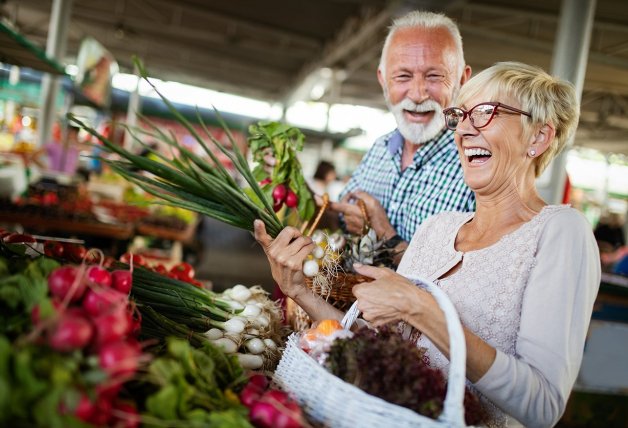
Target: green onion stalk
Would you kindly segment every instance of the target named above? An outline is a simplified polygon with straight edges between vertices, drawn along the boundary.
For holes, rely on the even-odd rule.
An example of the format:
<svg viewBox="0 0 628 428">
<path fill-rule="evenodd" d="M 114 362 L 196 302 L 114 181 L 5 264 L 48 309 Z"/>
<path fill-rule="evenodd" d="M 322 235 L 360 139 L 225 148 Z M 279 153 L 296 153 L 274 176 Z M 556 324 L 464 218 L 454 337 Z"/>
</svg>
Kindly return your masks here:
<svg viewBox="0 0 628 428">
<path fill-rule="evenodd" d="M 284 341 L 286 332 L 281 322 L 282 315 L 277 303 L 270 300 L 265 292 L 259 287 L 247 288 L 239 285 L 220 293 L 196 287 L 188 283 L 167 277 L 141 267 L 134 267 L 133 272 L 133 283 L 131 294 L 142 316 L 142 332 L 148 338 L 157 338 L 161 340 L 172 335 L 187 339 L 194 347 L 199 347 L 207 341 L 223 349 L 228 355 L 254 354 L 262 368 L 272 369 L 278 361 L 280 349 Z"/>
<path fill-rule="evenodd" d="M 231 150 L 226 147 L 212 135 L 203 121 L 197 108 L 197 114 L 204 136 L 222 153 L 229 159 L 250 188 L 250 192 L 245 192 L 231 174 L 221 163 L 206 141 L 192 125 L 154 85 L 148 78 L 147 72 L 139 61 L 135 61 L 141 75 L 153 88 L 164 102 L 173 116 L 197 141 L 212 162 L 207 161 L 179 143 L 172 133 L 167 134 L 147 118 L 140 115 L 150 129 L 146 130 L 127 127 L 133 139 L 137 141 L 157 159 L 153 159 L 135 154 L 114 143 L 71 114 L 67 114 L 70 120 L 101 141 L 104 152 L 117 155 L 118 159 L 112 157 L 100 156 L 101 161 L 110 166 L 112 170 L 150 194 L 160 198 L 162 204 L 190 210 L 242 229 L 253 231 L 253 221 L 258 218 L 265 223 L 267 232 L 275 238 L 284 226 L 274 211 L 271 202 L 262 190 L 249 167 L 248 162 L 236 143 L 225 122 L 216 110 L 217 117 L 227 136 L 231 145 Z M 178 158 L 169 159 L 161 153 L 144 143 L 138 134 L 153 137 L 166 144 L 174 152 L 178 152 Z"/>
</svg>

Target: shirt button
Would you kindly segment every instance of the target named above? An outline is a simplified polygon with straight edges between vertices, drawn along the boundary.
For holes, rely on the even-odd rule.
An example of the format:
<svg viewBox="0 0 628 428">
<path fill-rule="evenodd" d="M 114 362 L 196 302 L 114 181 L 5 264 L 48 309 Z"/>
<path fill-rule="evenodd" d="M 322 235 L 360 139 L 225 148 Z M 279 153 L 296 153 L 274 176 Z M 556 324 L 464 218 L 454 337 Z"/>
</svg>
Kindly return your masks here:
<svg viewBox="0 0 628 428">
<path fill-rule="evenodd" d="M 400 203 L 394 202 L 390 204 L 390 208 L 393 210 L 397 210 L 398 206 L 399 208 L 399 204 Z"/>
</svg>

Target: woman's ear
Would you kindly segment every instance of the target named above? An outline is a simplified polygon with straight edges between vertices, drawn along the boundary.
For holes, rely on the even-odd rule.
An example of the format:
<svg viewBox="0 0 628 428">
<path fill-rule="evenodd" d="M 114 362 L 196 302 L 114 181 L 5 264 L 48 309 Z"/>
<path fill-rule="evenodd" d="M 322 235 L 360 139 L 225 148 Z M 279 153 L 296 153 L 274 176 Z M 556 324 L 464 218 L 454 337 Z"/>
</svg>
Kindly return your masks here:
<svg viewBox="0 0 628 428">
<path fill-rule="evenodd" d="M 528 155 L 531 157 L 537 157 L 547 150 L 547 149 L 553 141 L 555 137 L 555 128 L 550 124 L 543 124 L 539 129 L 532 137 L 531 142 L 528 148 Z"/>
</svg>

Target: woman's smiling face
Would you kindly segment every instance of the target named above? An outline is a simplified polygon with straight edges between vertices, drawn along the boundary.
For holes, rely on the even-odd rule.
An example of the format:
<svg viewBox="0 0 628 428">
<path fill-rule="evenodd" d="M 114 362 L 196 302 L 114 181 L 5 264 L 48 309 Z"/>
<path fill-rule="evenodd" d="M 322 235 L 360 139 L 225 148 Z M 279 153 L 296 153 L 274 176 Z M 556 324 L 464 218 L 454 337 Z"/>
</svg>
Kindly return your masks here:
<svg viewBox="0 0 628 428">
<path fill-rule="evenodd" d="M 523 128 L 521 115 L 498 107 L 491 122 L 479 130 L 473 127 L 469 118 L 458 123 L 455 133 L 455 140 L 457 145 L 466 183 L 477 195 L 496 195 L 509 189 L 517 189 L 527 176 L 533 169 L 532 159 L 527 156 L 528 144 Z M 505 97 L 501 99 L 489 99 L 480 93 L 460 107 L 467 111 L 481 103 L 492 101 L 498 101 L 513 107 L 521 109 L 520 103 L 516 99 Z"/>
</svg>

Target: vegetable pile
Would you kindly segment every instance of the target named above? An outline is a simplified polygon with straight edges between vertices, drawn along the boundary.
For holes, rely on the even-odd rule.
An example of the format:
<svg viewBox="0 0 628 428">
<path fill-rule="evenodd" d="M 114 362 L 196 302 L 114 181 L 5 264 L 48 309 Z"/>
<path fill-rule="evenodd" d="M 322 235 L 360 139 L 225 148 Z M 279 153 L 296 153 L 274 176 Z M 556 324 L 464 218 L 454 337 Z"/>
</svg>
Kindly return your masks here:
<svg viewBox="0 0 628 428">
<path fill-rule="evenodd" d="M 437 418 L 442 411 L 446 390 L 446 383 L 442 373 L 426 364 L 420 351 L 414 344 L 405 340 L 391 329 L 382 329 L 378 332 L 367 328 L 361 328 L 352 338 L 336 340 L 331 346 L 325 365 L 331 373 L 372 395 L 379 397 L 389 402 L 405 407 L 431 418 Z M 466 425 L 480 425 L 487 417 L 477 397 L 467 388 L 464 401 Z"/>
<path fill-rule="evenodd" d="M 238 395 L 248 380 L 246 370 L 273 366 L 278 358 L 283 332 L 280 327 L 281 311 L 260 287 L 236 286 L 219 294 L 135 265 L 139 259 L 129 258 L 134 267 L 116 261 L 109 271 L 100 265 L 86 263 L 92 250 L 88 250 L 81 265 L 71 264 L 37 253 L 39 245 L 31 235 L 8 234 L 0 231 L 8 240 L 0 240 L 0 426 L 84 427 L 89 426 L 137 427 L 141 424 L 148 426 L 235 427 L 250 428 L 249 418 L 270 408 L 267 403 L 254 413 L 241 403 Z M 300 426 L 301 410 L 281 392 L 259 392 L 258 401 L 283 400 L 279 403 L 272 401 L 277 426 Z M 194 275 L 185 265 L 169 275 L 187 278 Z M 129 292 L 140 298 L 139 306 L 129 299 Z M 61 259 L 73 257 L 68 250 Z"/>
<path fill-rule="evenodd" d="M 240 394 L 240 400 L 249 410 L 250 419 L 256 428 L 299 428 L 305 425 L 301 408 L 284 392 L 277 389 L 269 388 L 269 383 L 267 377 L 261 374 L 253 374 L 250 378 L 248 383 L 243 389 Z"/>
<path fill-rule="evenodd" d="M 247 379 L 236 359 L 226 355 L 218 348 L 207 342 L 198 348 L 192 347 L 186 340 L 171 338 L 166 341 L 165 352 L 151 362 L 145 380 L 154 387 L 144 402 L 148 416 L 143 420 L 156 426 L 219 427 L 250 427 L 247 410 L 241 403 L 233 390 L 245 383 Z"/>
<path fill-rule="evenodd" d="M 111 273 L 97 265 L 61 265 L 48 257 L 40 256 L 33 259 L 26 257 L 0 258 L 0 390 L 0 426 L 6 423 L 57 427 L 80 426 L 80 422 L 98 426 L 109 425 L 138 426 L 139 420 L 134 404 L 122 400 L 120 394 L 123 384 L 134 375 L 144 357 L 136 337 L 139 321 L 128 299 L 130 275 L 129 271 L 115 271 Z"/>
</svg>

